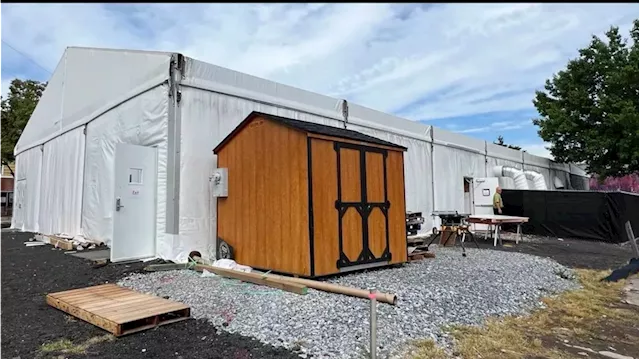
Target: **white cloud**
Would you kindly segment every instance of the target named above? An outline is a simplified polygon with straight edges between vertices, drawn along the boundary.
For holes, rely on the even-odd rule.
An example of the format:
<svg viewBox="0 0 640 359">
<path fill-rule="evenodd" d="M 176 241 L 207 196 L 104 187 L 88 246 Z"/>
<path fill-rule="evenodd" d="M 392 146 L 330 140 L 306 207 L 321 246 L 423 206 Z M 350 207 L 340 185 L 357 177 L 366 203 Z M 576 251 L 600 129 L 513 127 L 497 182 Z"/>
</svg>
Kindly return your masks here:
<svg viewBox="0 0 640 359">
<path fill-rule="evenodd" d="M 519 129 L 532 124 L 531 119 L 526 121 L 505 121 L 493 122 L 486 126 L 474 127 L 456 131 L 456 132 L 461 133 L 470 133 L 491 132 L 512 130 Z"/>
<path fill-rule="evenodd" d="M 518 111 L 532 109 L 533 90 L 543 85 L 544 80 L 563 67 L 568 59 L 577 55 L 577 49 L 587 44 L 592 34 L 601 34 L 612 25 L 621 25 L 625 33 L 638 14 L 638 4 L 436 4 L 422 5 L 350 4 L 199 4 L 111 5 L 89 4 L 14 4 L 2 6 L 2 39 L 47 68 L 53 69 L 66 46 L 80 46 L 132 48 L 181 52 L 188 56 L 237 70 L 317 92 L 346 98 L 354 102 L 386 112 L 393 112 L 412 119 L 429 119 L 501 111 Z M 6 51 L 3 58 L 3 94 L 7 68 L 24 74 L 24 57 Z"/>
<path fill-rule="evenodd" d="M 551 145 L 548 143 L 534 143 L 532 144 L 526 144 L 518 145 L 524 150 L 530 154 L 551 159 L 553 159 L 553 157 L 550 152 L 546 147 L 548 147 Z"/>
<path fill-rule="evenodd" d="M 8 94 L 10 85 L 11 79 L 4 79 L 3 77 L 1 85 L 1 93 L 4 98 L 5 94 Z"/>
</svg>

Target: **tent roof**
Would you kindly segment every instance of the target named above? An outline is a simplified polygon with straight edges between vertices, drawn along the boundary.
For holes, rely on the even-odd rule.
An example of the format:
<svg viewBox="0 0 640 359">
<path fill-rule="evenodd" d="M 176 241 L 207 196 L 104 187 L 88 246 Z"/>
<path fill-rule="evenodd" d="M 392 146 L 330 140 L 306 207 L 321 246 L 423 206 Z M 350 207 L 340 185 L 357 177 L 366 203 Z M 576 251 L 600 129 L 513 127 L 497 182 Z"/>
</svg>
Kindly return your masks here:
<svg viewBox="0 0 640 359">
<path fill-rule="evenodd" d="M 48 85 L 24 130 L 14 150 L 16 154 L 37 146 L 89 122 L 122 103 L 150 89 L 160 85 L 169 79 L 169 69 L 173 53 L 169 52 L 79 47 L 67 47 L 49 81 Z M 182 81 L 183 85 L 250 99 L 341 121 L 347 102 L 342 100 L 307 91 L 192 59 L 184 58 L 187 62 Z M 433 127 L 367 108 L 350 102 L 347 109 L 350 126 L 386 132 L 391 139 L 395 135 L 403 136 L 410 140 L 416 139 L 428 142 L 439 141 L 446 145 L 456 145 L 484 153 L 484 146 L 476 145 L 477 139 L 457 134 L 443 135 L 445 131 L 433 133 Z M 507 157 L 522 159 L 522 154 L 512 154 L 510 149 Z M 549 167 L 555 167 L 549 160 L 540 158 L 538 162 L 549 163 Z M 495 152 L 492 146 L 488 145 L 490 152 Z"/>
<path fill-rule="evenodd" d="M 382 140 L 378 138 L 361 133 L 356 131 L 330 126 L 304 121 L 296 120 L 279 116 L 253 111 L 226 137 L 214 148 L 214 153 L 218 153 L 233 137 L 253 119 L 259 117 L 267 119 L 284 125 L 302 132 L 310 133 L 358 141 L 397 148 L 403 150 L 407 148 L 394 143 Z"/>
<path fill-rule="evenodd" d="M 133 50 L 124 50 L 75 47 L 67 47 L 64 52 L 45 89 L 15 148 L 15 154 L 44 143 L 66 132 L 83 125 L 111 108 L 141 92 L 141 88 L 154 86 L 161 83 L 168 78 L 171 53 Z"/>
</svg>

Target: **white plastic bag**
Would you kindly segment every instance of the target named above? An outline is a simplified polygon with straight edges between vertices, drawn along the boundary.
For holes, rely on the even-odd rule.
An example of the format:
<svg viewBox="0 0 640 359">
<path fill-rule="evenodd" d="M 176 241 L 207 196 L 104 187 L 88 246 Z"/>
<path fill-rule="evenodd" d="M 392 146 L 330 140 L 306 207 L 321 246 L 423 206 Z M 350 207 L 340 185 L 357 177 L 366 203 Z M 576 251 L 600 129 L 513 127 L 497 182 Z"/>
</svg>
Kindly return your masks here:
<svg viewBox="0 0 640 359">
<path fill-rule="evenodd" d="M 248 273 L 252 271 L 252 268 L 248 266 L 238 264 L 234 260 L 228 259 L 220 259 L 215 261 L 212 265 L 212 266 L 220 268 L 229 269 Z"/>
<path fill-rule="evenodd" d="M 201 277 L 203 278 L 212 277 L 216 277 L 217 275 L 208 271 L 205 269 L 203 269 Z"/>
</svg>

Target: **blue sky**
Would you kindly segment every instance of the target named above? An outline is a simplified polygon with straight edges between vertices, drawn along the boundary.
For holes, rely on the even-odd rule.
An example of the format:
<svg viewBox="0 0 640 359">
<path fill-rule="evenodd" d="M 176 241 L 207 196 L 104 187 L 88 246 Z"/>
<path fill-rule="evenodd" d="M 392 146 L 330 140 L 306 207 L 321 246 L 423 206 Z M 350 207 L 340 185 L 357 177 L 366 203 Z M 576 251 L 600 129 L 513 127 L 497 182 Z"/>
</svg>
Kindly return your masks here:
<svg viewBox="0 0 640 359">
<path fill-rule="evenodd" d="M 639 14 L 638 4 L 346 4 L 34 4 L 2 4 L 1 61 L 2 94 L 6 93 L 12 78 L 47 80 L 67 46 L 111 47 L 182 52 L 187 56 L 308 90 L 341 98 L 382 111 L 486 140 L 503 135 L 506 142 L 519 145 L 533 154 L 549 155 L 530 120 L 536 116 L 532 103 L 535 90 L 542 88 L 545 80 L 564 67 L 569 59 L 575 57 L 578 49 L 588 44 L 592 34 L 602 35 L 611 25 L 618 25 L 626 33 Z"/>
</svg>

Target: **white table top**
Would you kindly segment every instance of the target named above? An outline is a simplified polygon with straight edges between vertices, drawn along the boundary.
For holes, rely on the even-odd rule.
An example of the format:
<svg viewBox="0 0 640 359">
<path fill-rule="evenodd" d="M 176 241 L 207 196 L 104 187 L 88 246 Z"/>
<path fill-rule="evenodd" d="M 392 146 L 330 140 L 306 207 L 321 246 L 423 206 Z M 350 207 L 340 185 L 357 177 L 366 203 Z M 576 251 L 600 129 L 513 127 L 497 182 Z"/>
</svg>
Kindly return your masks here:
<svg viewBox="0 0 640 359">
<path fill-rule="evenodd" d="M 486 214 L 480 214 L 476 215 L 470 215 L 469 218 L 472 218 L 486 220 L 494 220 L 498 221 L 503 220 L 508 220 L 512 221 L 517 220 L 528 221 L 529 217 L 508 216 L 504 215 Z"/>
</svg>

